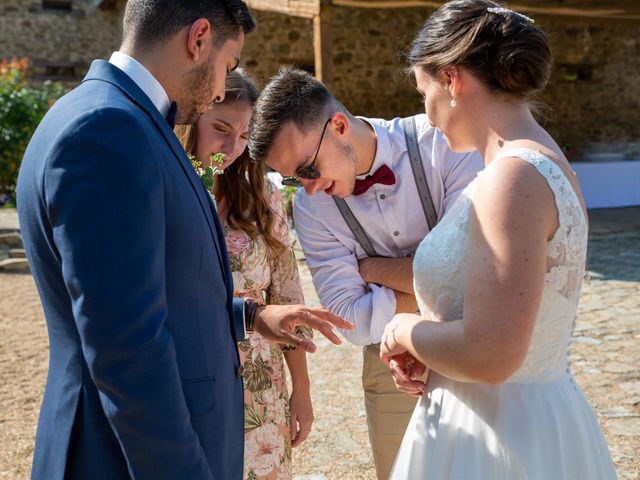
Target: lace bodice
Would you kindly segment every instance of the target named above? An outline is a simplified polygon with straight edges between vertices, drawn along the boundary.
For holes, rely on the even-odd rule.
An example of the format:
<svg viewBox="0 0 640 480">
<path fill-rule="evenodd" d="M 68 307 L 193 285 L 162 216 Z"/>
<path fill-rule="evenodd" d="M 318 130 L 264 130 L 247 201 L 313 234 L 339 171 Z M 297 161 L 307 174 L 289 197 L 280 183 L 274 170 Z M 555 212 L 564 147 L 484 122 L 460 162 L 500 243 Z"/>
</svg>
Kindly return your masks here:
<svg viewBox="0 0 640 480">
<path fill-rule="evenodd" d="M 567 368 L 567 355 L 570 338 L 575 320 L 585 267 L 587 244 L 587 223 L 579 200 L 571 184 L 559 166 L 540 152 L 527 149 L 516 149 L 505 153 L 500 157 L 515 156 L 533 165 L 546 180 L 554 194 L 559 216 L 559 227 L 547 247 L 547 264 L 544 287 L 539 311 L 526 359 L 522 367 L 510 378 L 508 382 L 526 382 L 550 380 L 562 374 Z M 415 290 L 421 312 L 424 317 L 439 321 L 449 321 L 463 318 L 463 305 L 466 257 L 469 232 L 469 211 L 475 186 L 481 177 L 482 173 L 468 185 L 450 211 L 435 228 L 421 243 L 416 253 L 413 266 Z"/>
</svg>

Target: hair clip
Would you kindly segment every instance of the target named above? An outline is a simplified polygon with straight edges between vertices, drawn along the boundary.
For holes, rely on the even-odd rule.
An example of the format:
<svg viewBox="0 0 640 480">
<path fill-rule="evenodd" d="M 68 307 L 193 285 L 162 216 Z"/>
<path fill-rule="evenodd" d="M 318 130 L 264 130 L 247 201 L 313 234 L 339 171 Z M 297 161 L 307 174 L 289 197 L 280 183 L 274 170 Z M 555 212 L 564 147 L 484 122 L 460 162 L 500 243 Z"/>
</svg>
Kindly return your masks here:
<svg viewBox="0 0 640 480">
<path fill-rule="evenodd" d="M 492 13 L 501 14 L 514 14 L 522 18 L 531 23 L 535 23 L 534 19 L 531 18 L 525 15 L 503 7 L 488 7 L 487 10 L 488 11 Z"/>
</svg>

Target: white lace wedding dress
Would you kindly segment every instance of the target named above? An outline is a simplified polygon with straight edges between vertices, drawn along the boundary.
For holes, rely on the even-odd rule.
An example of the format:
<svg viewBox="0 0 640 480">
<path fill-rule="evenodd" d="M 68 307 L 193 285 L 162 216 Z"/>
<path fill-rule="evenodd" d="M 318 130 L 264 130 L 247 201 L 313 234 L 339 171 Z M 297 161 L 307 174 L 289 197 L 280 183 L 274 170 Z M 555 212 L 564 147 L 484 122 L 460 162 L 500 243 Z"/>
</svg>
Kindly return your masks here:
<svg viewBox="0 0 640 480">
<path fill-rule="evenodd" d="M 521 479 L 608 479 L 616 476 L 608 448 L 595 416 L 569 371 L 568 350 L 584 274 L 587 243 L 587 224 L 575 191 L 558 165 L 539 152 L 523 149 L 506 152 L 505 156 L 516 156 L 532 164 L 547 181 L 555 195 L 561 225 L 548 245 L 548 262 L 541 305 L 526 359 L 522 367 L 504 384 L 496 385 L 457 382 L 431 371 L 425 393 L 416 407 L 397 456 L 391 479 Z M 466 255 L 469 225 L 469 213 L 474 187 L 480 176 L 470 183 L 445 218 L 421 243 L 414 261 L 414 285 L 422 316 L 443 321 L 462 319 Z"/>
</svg>

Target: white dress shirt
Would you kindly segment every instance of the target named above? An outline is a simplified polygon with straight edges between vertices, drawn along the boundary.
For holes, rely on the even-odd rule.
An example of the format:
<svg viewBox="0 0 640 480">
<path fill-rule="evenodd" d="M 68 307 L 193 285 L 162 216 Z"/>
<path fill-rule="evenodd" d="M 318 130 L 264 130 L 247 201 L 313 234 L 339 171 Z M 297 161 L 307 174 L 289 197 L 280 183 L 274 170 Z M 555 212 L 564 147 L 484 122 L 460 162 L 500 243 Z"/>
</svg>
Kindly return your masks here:
<svg viewBox="0 0 640 480">
<path fill-rule="evenodd" d="M 151 100 L 163 117 L 166 117 L 170 107 L 170 100 L 164 89 L 160 83 L 145 67 L 132 57 L 124 53 L 117 51 L 110 56 L 109 63 L 117 67 L 130 77 L 136 84 Z"/>
<path fill-rule="evenodd" d="M 367 256 L 341 215 L 332 197 L 321 191 L 310 197 L 301 187 L 296 195 L 294 205 L 295 227 L 321 303 L 326 307 L 355 325 L 355 330 L 342 332 L 348 340 L 357 345 L 366 345 L 380 342 L 385 325 L 392 319 L 397 307 L 393 289 L 364 282 L 359 273 L 358 260 Z M 346 197 L 347 203 L 366 232 L 379 256 L 396 258 L 412 256 L 421 241 L 428 232 L 428 227 L 416 187 L 400 118 L 389 120 L 360 118 L 371 124 L 377 137 L 376 155 L 369 173 L 372 173 L 385 164 L 395 173 L 396 183 L 392 185 L 375 184 L 364 194 Z M 429 125 L 426 115 L 418 115 L 416 119 L 419 145 L 427 179 L 439 220 L 448 211 L 464 188 L 484 166 L 479 153 L 456 154 L 450 150 L 441 132 Z M 366 174 L 357 177 L 364 178 Z"/>
</svg>

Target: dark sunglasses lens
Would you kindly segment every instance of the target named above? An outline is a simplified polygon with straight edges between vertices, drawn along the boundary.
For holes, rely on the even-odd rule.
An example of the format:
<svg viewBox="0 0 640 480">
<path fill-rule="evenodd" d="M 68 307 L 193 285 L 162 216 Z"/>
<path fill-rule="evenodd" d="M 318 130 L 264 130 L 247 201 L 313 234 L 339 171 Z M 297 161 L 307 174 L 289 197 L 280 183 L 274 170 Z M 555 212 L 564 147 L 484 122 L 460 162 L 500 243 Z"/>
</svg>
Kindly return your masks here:
<svg viewBox="0 0 640 480">
<path fill-rule="evenodd" d="M 319 178 L 320 176 L 320 172 L 313 167 L 309 166 L 302 169 L 298 172 L 298 177 L 303 178 L 309 180 L 315 180 Z"/>
<path fill-rule="evenodd" d="M 283 185 L 287 186 L 296 187 L 300 187 L 301 185 L 299 181 L 294 177 L 283 177 L 282 182 Z"/>
</svg>

